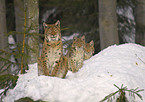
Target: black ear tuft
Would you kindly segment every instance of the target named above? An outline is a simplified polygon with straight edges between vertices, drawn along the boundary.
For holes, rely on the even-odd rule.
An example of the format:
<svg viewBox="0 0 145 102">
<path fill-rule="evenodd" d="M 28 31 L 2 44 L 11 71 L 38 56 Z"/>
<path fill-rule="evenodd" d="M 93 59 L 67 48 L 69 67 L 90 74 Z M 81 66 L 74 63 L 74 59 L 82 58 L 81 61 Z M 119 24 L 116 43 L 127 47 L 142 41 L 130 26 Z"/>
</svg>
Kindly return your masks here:
<svg viewBox="0 0 145 102">
<path fill-rule="evenodd" d="M 73 38 L 74 42 L 77 38 L 75 35 Z"/>
<path fill-rule="evenodd" d="M 81 40 L 85 41 L 85 36 L 84 34 L 81 38 Z"/>
<path fill-rule="evenodd" d="M 48 26 L 44 21 L 43 24 L 44 29 L 48 27 Z"/>
<path fill-rule="evenodd" d="M 94 46 L 94 41 L 92 39 L 89 44 L 92 46 Z"/>
<path fill-rule="evenodd" d="M 55 24 L 56 26 L 60 27 L 60 21 L 58 19 L 57 22 Z"/>
</svg>

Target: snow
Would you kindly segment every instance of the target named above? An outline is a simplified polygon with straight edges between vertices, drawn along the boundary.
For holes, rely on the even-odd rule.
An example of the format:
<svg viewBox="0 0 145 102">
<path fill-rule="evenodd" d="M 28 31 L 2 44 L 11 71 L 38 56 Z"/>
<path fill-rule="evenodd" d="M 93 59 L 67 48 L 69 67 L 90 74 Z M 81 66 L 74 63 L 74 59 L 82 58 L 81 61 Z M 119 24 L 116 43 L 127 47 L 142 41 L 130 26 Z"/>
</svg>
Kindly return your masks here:
<svg viewBox="0 0 145 102">
<path fill-rule="evenodd" d="M 119 15 L 123 15 L 130 19 L 134 20 L 133 12 L 133 8 L 129 6 L 128 5 L 127 9 L 119 8 L 117 8 L 117 12 Z"/>
<path fill-rule="evenodd" d="M 15 41 L 12 35 L 9 35 L 8 38 L 8 43 L 11 44 L 15 44 Z M 18 68 L 18 66 L 11 65 L 11 69 L 12 75 Z M 13 55 L 11 55 L 10 61 L 15 63 L 16 61 Z M 16 48 L 16 45 L 12 45 L 14 46 L 9 46 L 10 49 L 12 49 Z"/>
<path fill-rule="evenodd" d="M 125 8 L 122 8 L 118 7 L 117 10 L 118 15 L 120 15 L 128 18 L 128 22 L 132 25 L 128 25 L 130 26 L 132 26 L 132 28 L 133 29 L 130 28 L 129 30 L 128 27 L 126 27 L 127 25 L 124 21 L 124 23 L 119 23 L 119 24 L 121 31 L 124 31 L 124 26 L 126 31 L 125 32 L 123 35 L 123 41 L 126 42 L 131 43 L 135 43 L 135 27 L 133 27 L 133 25 L 130 23 L 133 23 L 135 25 L 134 17 L 133 12 L 133 8 L 129 6 L 126 6 L 126 10 Z"/>
<path fill-rule="evenodd" d="M 54 8 L 50 10 L 48 10 L 43 14 L 42 21 L 45 22 L 46 22 L 46 21 L 49 17 L 49 16 L 55 12 L 57 10 Z"/>
<path fill-rule="evenodd" d="M 63 54 L 66 55 L 68 50 L 67 49 L 70 44 L 71 41 L 73 41 L 73 37 L 77 37 L 81 34 L 77 33 L 75 33 L 69 36 L 62 36 L 63 48 Z M 68 43 L 67 44 L 67 42 L 68 42 Z"/>
<path fill-rule="evenodd" d="M 69 36 L 63 36 L 62 38 L 62 42 L 67 41 L 65 40 L 69 41 L 67 40 L 73 40 L 73 37 L 77 36 L 75 37 L 79 36 L 79 33 L 75 33 Z"/>
<path fill-rule="evenodd" d="M 105 49 L 99 53 L 95 55 L 89 59 L 85 61 L 83 67 L 78 71 L 80 72 L 74 73 L 68 72 L 66 79 L 62 79 L 54 77 L 44 76 L 38 76 L 37 63 L 30 65 L 29 64 L 29 69 L 26 74 L 20 75 L 15 88 L 11 89 L 7 92 L 7 96 L 4 98 L 4 102 L 14 102 L 14 100 L 18 100 L 20 98 L 25 97 L 29 97 L 35 100 L 35 101 L 40 99 L 44 101 L 55 102 L 98 102 L 111 93 L 112 93 L 118 90 L 117 88 L 112 85 L 115 84 L 119 87 L 123 84 L 123 85 L 128 87 L 128 89 L 134 89 L 138 87 L 140 88 L 138 89 L 145 89 L 145 77 L 144 79 L 145 73 L 145 47 L 135 44 L 128 43 L 130 44 L 114 45 L 113 45 Z M 143 91 L 138 93 L 143 97 L 143 100 L 145 100 L 145 92 Z M 129 102 L 133 102 L 133 100 L 126 92 L 126 96 L 128 97 Z M 141 102 L 137 95 L 134 102 Z"/>
</svg>

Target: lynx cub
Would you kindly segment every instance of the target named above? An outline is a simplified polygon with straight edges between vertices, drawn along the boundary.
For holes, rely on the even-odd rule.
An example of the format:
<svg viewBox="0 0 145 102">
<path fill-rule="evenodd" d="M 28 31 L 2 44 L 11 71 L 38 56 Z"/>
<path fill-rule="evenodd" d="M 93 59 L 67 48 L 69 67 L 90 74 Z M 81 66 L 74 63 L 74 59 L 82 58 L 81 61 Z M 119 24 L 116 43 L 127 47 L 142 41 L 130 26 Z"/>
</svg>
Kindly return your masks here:
<svg viewBox="0 0 145 102">
<path fill-rule="evenodd" d="M 86 43 L 84 49 L 84 53 L 85 51 L 84 55 L 85 53 L 84 58 L 86 60 L 92 57 L 92 56 L 94 52 L 94 44 L 93 39 L 90 43 Z"/>
<path fill-rule="evenodd" d="M 51 76 L 55 76 L 55 72 L 58 72 L 59 69 L 55 66 L 61 66 L 57 64 L 60 63 L 60 59 L 63 59 L 61 58 L 62 54 L 62 50 L 63 46 L 61 38 L 60 24 L 59 20 L 54 24 L 47 24 L 45 23 L 43 24 L 45 32 L 44 33 L 45 37 L 42 50 L 41 55 L 38 59 L 38 75 L 44 75 Z"/>
<path fill-rule="evenodd" d="M 72 71 L 72 72 L 76 72 L 83 66 L 84 56 L 84 52 L 85 40 L 85 36 L 83 36 L 80 38 L 74 37 L 73 40 L 72 49 L 71 47 L 67 54 L 66 57 L 67 55 L 68 61 L 68 69 Z"/>
</svg>

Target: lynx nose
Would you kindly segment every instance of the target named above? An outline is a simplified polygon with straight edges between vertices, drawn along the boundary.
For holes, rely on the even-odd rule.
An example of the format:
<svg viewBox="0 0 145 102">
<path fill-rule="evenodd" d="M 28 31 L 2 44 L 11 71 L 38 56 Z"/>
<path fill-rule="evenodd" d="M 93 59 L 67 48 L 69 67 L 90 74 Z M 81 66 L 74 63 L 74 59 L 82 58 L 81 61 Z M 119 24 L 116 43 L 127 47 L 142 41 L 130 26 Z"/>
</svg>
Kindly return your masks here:
<svg viewBox="0 0 145 102">
<path fill-rule="evenodd" d="M 57 35 L 51 35 L 51 38 L 56 38 Z"/>
</svg>

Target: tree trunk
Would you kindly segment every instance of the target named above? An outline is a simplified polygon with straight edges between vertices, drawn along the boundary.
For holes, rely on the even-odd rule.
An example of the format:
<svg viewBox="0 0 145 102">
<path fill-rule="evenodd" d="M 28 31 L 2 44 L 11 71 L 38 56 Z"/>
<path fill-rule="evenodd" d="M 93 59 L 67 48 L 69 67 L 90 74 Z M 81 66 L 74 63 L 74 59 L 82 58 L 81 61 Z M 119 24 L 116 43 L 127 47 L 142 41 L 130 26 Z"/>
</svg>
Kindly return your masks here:
<svg viewBox="0 0 145 102">
<path fill-rule="evenodd" d="M 8 37 L 6 37 L 4 33 L 7 33 L 6 20 L 6 13 L 5 0 L 0 0 L 0 49 L 5 50 L 6 52 L 6 48 L 8 44 Z M 0 67 L 2 67 L 4 63 L 2 62 L 0 62 Z M 1 56 L 0 54 L 1 57 L 5 58 L 5 56 L 3 53 Z M 3 72 L 5 73 L 1 73 L 3 74 L 7 74 L 7 72 Z"/>
<path fill-rule="evenodd" d="M 14 0 L 15 13 L 15 17 L 16 31 L 19 32 L 24 32 L 24 0 Z M 20 43 L 18 42 L 22 43 L 23 39 L 23 34 L 17 34 L 16 37 L 16 42 L 17 42 Z"/>
<path fill-rule="evenodd" d="M 118 24 L 117 26 L 117 21 L 116 6 L 116 0 L 99 0 L 99 31 L 100 37 L 101 49 L 103 49 L 113 44 L 119 44 L 119 41 L 117 28 Z"/>
<path fill-rule="evenodd" d="M 27 31 L 29 28 L 29 33 L 36 33 L 38 34 L 39 32 L 39 13 L 38 0 L 24 0 L 24 2 L 25 6 L 24 6 L 27 11 L 26 10 L 27 24 L 27 29 L 28 27 Z M 37 61 L 37 59 L 39 52 L 39 47 L 38 43 L 39 45 L 38 41 L 39 37 L 38 35 L 34 35 L 32 36 L 27 37 L 27 42 L 29 47 L 35 51 L 29 50 L 28 51 L 28 55 L 31 57 L 29 61 L 28 62 L 29 64 L 34 63 L 38 62 Z"/>
<path fill-rule="evenodd" d="M 135 15 L 136 29 L 135 42 L 142 45 L 145 45 L 145 0 L 136 0 L 138 1 L 136 6 L 135 7 L 134 11 Z"/>
<path fill-rule="evenodd" d="M 16 32 L 21 32 L 21 33 L 17 33 L 16 36 L 16 42 L 20 44 L 22 44 L 23 39 L 24 37 L 23 38 L 24 34 L 23 36 L 22 32 L 24 32 L 24 0 L 14 0 L 15 15 L 15 22 L 16 28 Z M 18 58 L 16 59 L 18 63 L 21 63 L 21 58 Z M 20 45 L 16 46 L 19 47 L 19 46 Z"/>
</svg>

